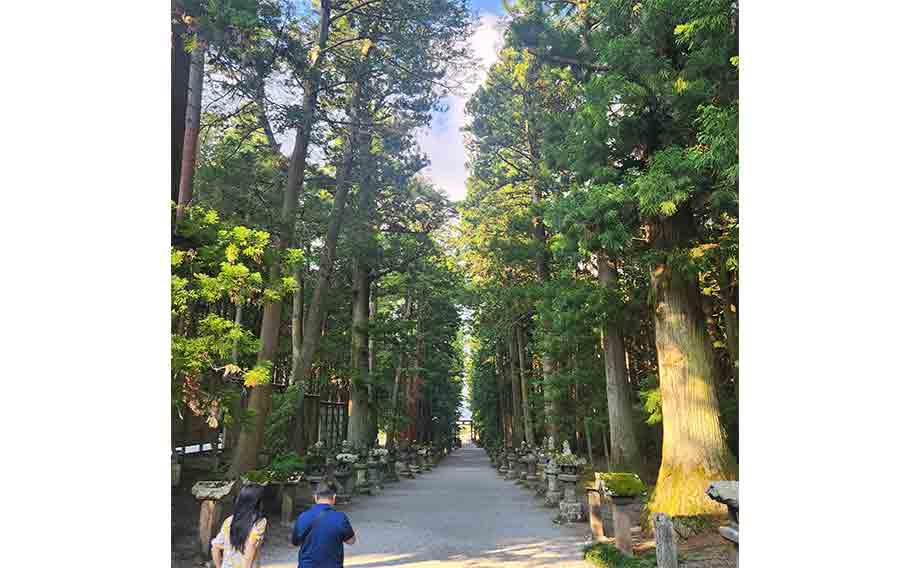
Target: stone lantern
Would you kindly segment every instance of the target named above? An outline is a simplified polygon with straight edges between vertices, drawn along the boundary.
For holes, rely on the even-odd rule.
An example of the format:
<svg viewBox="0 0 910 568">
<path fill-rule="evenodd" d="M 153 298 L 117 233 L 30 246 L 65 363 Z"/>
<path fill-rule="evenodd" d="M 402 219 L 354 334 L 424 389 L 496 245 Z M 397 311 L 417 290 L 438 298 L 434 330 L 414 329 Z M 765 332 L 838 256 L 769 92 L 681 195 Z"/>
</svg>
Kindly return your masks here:
<svg viewBox="0 0 910 568">
<path fill-rule="evenodd" d="M 553 459 L 550 459 L 545 468 L 545 473 L 547 480 L 547 487 L 545 497 L 545 505 L 548 507 L 553 507 L 557 506 L 562 495 L 560 488 L 560 483 L 558 479 L 559 471 L 559 467 Z"/>
<path fill-rule="evenodd" d="M 579 477 L 578 475 L 570 474 L 559 474 L 558 479 L 562 482 L 563 488 L 563 499 L 559 502 L 560 516 L 564 521 L 571 522 L 579 522 L 583 521 L 582 505 L 576 494 L 576 487 Z"/>
</svg>

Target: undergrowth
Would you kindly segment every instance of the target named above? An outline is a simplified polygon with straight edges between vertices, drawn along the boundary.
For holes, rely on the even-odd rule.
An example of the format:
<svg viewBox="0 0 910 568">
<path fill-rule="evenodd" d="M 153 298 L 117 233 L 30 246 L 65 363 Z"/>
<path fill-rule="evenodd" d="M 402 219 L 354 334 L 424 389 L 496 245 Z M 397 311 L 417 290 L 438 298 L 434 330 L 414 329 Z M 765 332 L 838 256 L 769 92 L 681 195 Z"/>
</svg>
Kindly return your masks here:
<svg viewBox="0 0 910 568">
<path fill-rule="evenodd" d="M 652 552 L 638 557 L 627 557 L 614 546 L 607 543 L 597 543 L 585 549 L 584 557 L 586 561 L 599 568 L 657 568 L 656 554 Z"/>
</svg>

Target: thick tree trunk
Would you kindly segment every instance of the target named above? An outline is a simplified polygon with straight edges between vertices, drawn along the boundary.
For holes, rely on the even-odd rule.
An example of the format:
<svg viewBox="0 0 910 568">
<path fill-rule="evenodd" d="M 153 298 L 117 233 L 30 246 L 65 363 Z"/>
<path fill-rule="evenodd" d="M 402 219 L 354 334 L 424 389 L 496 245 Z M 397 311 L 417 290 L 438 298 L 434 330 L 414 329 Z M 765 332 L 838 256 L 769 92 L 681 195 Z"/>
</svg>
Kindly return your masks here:
<svg viewBox="0 0 910 568">
<path fill-rule="evenodd" d="M 518 368 L 517 339 L 516 334 L 517 328 L 513 326 L 509 339 L 509 362 L 513 415 L 514 413 L 512 435 L 513 443 L 516 447 L 520 446 L 525 440 L 525 436 L 523 422 L 522 403 L 521 384 L 521 379 Z"/>
<path fill-rule="evenodd" d="M 354 229 L 355 256 L 352 269 L 353 281 L 352 322 L 351 332 L 352 342 L 352 381 L 348 439 L 354 443 L 369 444 L 375 440 L 373 408 L 375 404 L 371 380 L 371 340 L 369 332 L 371 313 L 371 270 L 370 261 L 373 243 L 372 224 L 374 193 L 372 173 L 373 161 L 369 149 L 371 137 L 366 135 L 358 138 L 357 143 L 361 150 L 359 194 Z"/>
<path fill-rule="evenodd" d="M 330 0 L 324 0 L 321 4 L 320 31 L 318 40 L 319 54 L 304 85 L 305 97 L 302 117 L 297 129 L 294 147 L 290 160 L 287 180 L 283 196 L 277 252 L 277 258 L 282 258 L 292 238 L 299 198 L 298 194 L 302 183 L 308 149 L 314 120 L 321 74 L 320 67 L 324 50 L 328 37 L 330 18 Z M 266 419 L 270 410 L 272 386 L 268 383 L 252 387 L 248 408 L 255 413 L 253 430 L 241 430 L 229 475 L 233 478 L 256 467 L 258 454 L 262 446 Z M 274 361 L 277 349 L 281 320 L 281 301 L 271 301 L 265 300 L 260 334 L 261 348 L 257 359 L 260 364 Z M 279 262 L 273 262 L 269 270 L 269 282 L 276 283 L 280 276 Z"/>
<path fill-rule="evenodd" d="M 605 325 L 602 331 L 602 347 L 604 358 L 611 445 L 611 470 L 616 471 L 638 472 L 641 465 L 641 457 L 637 438 L 622 336 L 617 325 Z M 617 275 L 616 270 L 605 252 L 601 251 L 597 254 L 598 276 L 599 282 L 605 288 L 612 291 L 617 285 Z"/>
<path fill-rule="evenodd" d="M 180 177 L 176 214 L 177 223 L 182 220 L 192 198 L 193 182 L 199 134 L 206 44 L 200 37 L 190 56 L 189 84 L 182 150 Z"/>
<path fill-rule="evenodd" d="M 362 79 L 359 75 L 354 82 L 348 115 L 354 117 L 353 123 L 336 175 L 336 186 L 332 210 L 327 229 L 324 247 L 321 255 L 316 284 L 313 290 L 308 307 L 301 346 L 301 369 L 305 380 L 309 379 L 315 354 L 319 339 L 319 323 L 322 319 L 323 303 L 328 290 L 335 259 L 338 239 L 345 212 L 350 185 L 349 178 L 353 167 L 355 146 L 360 137 Z M 299 452 L 305 449 L 300 446 L 303 439 L 301 428 L 303 423 L 303 399 L 302 393 L 298 401 L 296 426 L 291 445 Z"/>
<path fill-rule="evenodd" d="M 726 444 L 720 422 L 715 383 L 713 356 L 701 309 L 697 284 L 677 268 L 664 261 L 658 261 L 651 270 L 652 293 L 655 300 L 655 333 L 659 370 L 663 420 L 662 460 L 656 487 L 649 506 L 650 511 L 664 513 L 672 517 L 724 512 L 723 507 L 706 496 L 705 489 L 710 481 L 734 479 L 736 475 L 736 464 Z M 654 249 L 665 251 L 684 245 L 693 233 L 691 213 L 684 209 L 669 219 L 652 222 L 649 228 Z"/>
<path fill-rule="evenodd" d="M 409 428 L 411 434 L 410 439 L 420 440 L 420 422 L 422 415 L 422 379 L 420 376 L 420 370 L 423 364 L 423 341 L 419 311 L 418 312 L 418 325 L 414 356 L 414 370 L 410 377 L 409 392 L 409 400 L 408 413 L 411 425 Z"/>
<path fill-rule="evenodd" d="M 528 150 L 532 159 L 535 177 L 530 183 L 532 203 L 535 208 L 539 208 L 542 201 L 541 179 L 537 179 L 542 162 L 538 142 L 539 131 L 537 127 L 530 90 L 526 89 L 523 96 L 523 103 L 526 117 L 525 126 Z M 547 435 L 559 439 L 559 429 L 555 398 L 558 394 L 552 384 L 554 365 L 551 354 L 544 350 L 541 354 L 541 361 L 544 395 L 544 410 Z M 543 283 L 549 280 L 549 259 L 546 230 L 540 215 L 535 215 L 532 220 L 533 224 L 533 238 L 537 247 L 536 262 L 537 278 Z M 536 81 L 537 64 L 536 58 L 532 63 L 528 73 L 528 85 Z M 544 332 L 550 329 L 551 323 L 547 318 L 541 322 Z"/>
<path fill-rule="evenodd" d="M 347 439 L 357 444 L 366 444 L 373 441 L 369 438 L 370 433 L 369 416 L 369 395 L 367 387 L 370 380 L 368 341 L 370 276 L 368 267 L 360 258 L 354 261 L 353 278 L 352 335 L 352 370 L 353 370 Z"/>
<path fill-rule="evenodd" d="M 522 408 L 524 420 L 524 430 L 525 436 L 529 444 L 533 446 L 536 445 L 531 414 L 531 410 L 528 395 L 528 371 L 525 359 L 526 355 L 526 331 L 523 326 L 516 327 L 516 337 L 518 352 L 519 369 L 521 384 L 521 390 Z"/>
<path fill-rule="evenodd" d="M 396 368 L 391 399 L 393 430 L 389 439 L 397 439 L 397 435 L 399 431 L 398 422 L 400 414 L 400 406 L 399 397 L 400 387 L 403 371 L 407 366 L 407 355 L 405 351 L 405 346 L 400 346 L 398 356 L 398 364 Z M 411 316 L 412 298 L 410 288 L 407 288 L 405 296 L 405 303 L 403 313 L 403 321 L 409 320 Z"/>
</svg>

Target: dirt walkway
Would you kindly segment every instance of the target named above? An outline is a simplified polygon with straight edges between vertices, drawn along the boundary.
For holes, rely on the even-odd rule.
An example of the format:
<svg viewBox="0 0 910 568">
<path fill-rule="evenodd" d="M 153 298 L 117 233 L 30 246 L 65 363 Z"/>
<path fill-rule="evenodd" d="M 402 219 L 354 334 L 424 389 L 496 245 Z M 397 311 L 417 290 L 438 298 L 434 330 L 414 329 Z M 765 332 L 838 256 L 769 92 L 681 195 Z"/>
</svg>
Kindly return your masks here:
<svg viewBox="0 0 910 568">
<path fill-rule="evenodd" d="M 357 533 L 358 544 L 346 548 L 345 566 L 377 568 L 383 566 L 424 568 L 449 567 L 525 567 L 554 566 L 580 568 L 587 565 L 580 558 L 587 525 L 560 527 L 550 522 L 557 510 L 543 508 L 540 500 L 535 500 L 529 491 L 497 476 L 484 452 L 480 448 L 466 447 L 457 450 L 432 471 L 419 475 L 417 479 L 386 484 L 381 495 L 357 497 L 352 507 L 338 507 L 347 513 Z M 262 568 L 296 568 L 297 550 L 289 546 L 287 528 L 271 531 L 263 551 Z"/>
</svg>

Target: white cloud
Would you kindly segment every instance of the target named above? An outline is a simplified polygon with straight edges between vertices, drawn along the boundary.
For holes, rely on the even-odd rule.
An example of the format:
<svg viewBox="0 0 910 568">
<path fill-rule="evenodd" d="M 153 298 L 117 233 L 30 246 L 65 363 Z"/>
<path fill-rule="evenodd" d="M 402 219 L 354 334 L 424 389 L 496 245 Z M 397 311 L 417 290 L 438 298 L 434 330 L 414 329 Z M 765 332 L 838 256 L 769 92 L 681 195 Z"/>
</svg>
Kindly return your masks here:
<svg viewBox="0 0 910 568">
<path fill-rule="evenodd" d="M 468 99 L 485 79 L 487 70 L 496 60 L 498 52 L 502 45 L 503 29 L 499 22 L 499 16 L 484 11 L 480 15 L 480 24 L 470 38 L 469 43 L 476 57 L 480 62 L 481 68 L 472 81 L 464 85 L 464 94 L 446 97 L 445 102 L 448 106 L 448 111 L 444 114 L 436 114 L 429 130 L 421 133 L 418 137 L 422 150 L 428 155 L 431 165 L 422 172 L 434 185 L 443 190 L 454 200 L 460 200 L 464 198 L 466 190 L 467 170 L 466 166 L 467 158 L 463 141 L 463 134 L 460 130 L 467 122 L 465 106 Z"/>
</svg>

